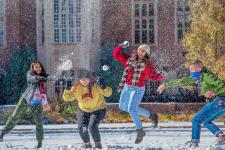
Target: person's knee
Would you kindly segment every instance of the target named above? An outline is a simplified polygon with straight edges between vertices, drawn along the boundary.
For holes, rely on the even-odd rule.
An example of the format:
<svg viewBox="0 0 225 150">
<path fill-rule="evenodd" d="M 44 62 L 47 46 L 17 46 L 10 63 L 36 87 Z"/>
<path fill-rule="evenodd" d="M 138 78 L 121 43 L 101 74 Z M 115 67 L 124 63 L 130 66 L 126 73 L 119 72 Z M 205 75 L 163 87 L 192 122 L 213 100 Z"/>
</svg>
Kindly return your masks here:
<svg viewBox="0 0 225 150">
<path fill-rule="evenodd" d="M 92 124 L 88 127 L 91 132 L 96 130 L 97 128 L 98 130 L 98 124 Z"/>
<path fill-rule="evenodd" d="M 119 107 L 120 110 L 126 112 L 128 112 L 127 107 L 123 106 L 125 105 L 120 104 Z"/>
<path fill-rule="evenodd" d="M 192 120 L 192 124 L 193 123 L 201 124 L 202 123 L 202 119 L 198 116 L 194 116 Z"/>
<path fill-rule="evenodd" d="M 88 130 L 88 126 L 81 124 L 79 124 L 78 127 L 79 132 L 87 132 Z"/>
<path fill-rule="evenodd" d="M 132 114 L 137 114 L 137 108 L 129 107 L 128 110 L 129 114 L 134 115 Z"/>
</svg>

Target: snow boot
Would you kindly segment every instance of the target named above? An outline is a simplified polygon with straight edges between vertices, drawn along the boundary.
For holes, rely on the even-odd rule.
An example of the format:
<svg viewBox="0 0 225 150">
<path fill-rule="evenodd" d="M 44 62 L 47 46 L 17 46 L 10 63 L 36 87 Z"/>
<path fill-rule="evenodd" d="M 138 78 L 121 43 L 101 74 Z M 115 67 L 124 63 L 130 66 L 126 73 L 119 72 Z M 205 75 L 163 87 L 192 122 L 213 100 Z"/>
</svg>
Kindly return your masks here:
<svg viewBox="0 0 225 150">
<path fill-rule="evenodd" d="M 89 142 L 88 142 L 84 144 L 85 149 L 91 149 L 92 147 L 91 143 Z"/>
<path fill-rule="evenodd" d="M 186 146 L 189 148 L 197 148 L 198 147 L 198 143 L 192 142 L 193 141 L 189 141 L 185 143 L 185 147 Z"/>
<path fill-rule="evenodd" d="M 95 148 L 98 149 L 102 149 L 102 145 L 101 142 L 96 142 L 95 144 Z"/>
<path fill-rule="evenodd" d="M 3 135 L 4 137 L 3 133 L 1 133 L 0 138 L 0 142 L 3 142 Z"/>
<path fill-rule="evenodd" d="M 137 132 L 137 136 L 135 140 L 135 144 L 138 144 L 142 142 L 143 138 L 145 135 L 145 133 L 143 129 L 138 129 L 136 130 Z"/>
<path fill-rule="evenodd" d="M 157 127 L 158 123 L 158 115 L 154 113 L 151 113 L 149 117 L 152 122 L 152 125 L 155 129 Z"/>
<path fill-rule="evenodd" d="M 36 148 L 38 149 L 42 147 L 42 140 L 38 140 L 38 144 Z"/>
</svg>

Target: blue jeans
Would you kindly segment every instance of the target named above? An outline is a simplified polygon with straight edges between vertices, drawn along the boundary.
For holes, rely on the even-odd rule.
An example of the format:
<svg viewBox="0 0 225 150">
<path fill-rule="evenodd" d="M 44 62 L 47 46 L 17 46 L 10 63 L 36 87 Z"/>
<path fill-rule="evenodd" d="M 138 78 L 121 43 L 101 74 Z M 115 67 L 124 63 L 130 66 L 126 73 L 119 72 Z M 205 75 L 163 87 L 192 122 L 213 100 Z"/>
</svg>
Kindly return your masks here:
<svg viewBox="0 0 225 150">
<path fill-rule="evenodd" d="M 200 136 L 201 124 L 202 124 L 210 131 L 216 136 L 217 136 L 221 133 L 223 133 L 212 121 L 216 119 L 222 115 L 225 114 L 225 108 L 224 108 L 219 105 L 221 101 L 222 102 L 225 102 L 225 97 L 221 97 L 217 98 L 207 104 L 193 117 L 192 122 L 192 142 L 197 143 L 201 142 L 200 141 Z"/>
<path fill-rule="evenodd" d="M 141 87 L 131 86 L 125 84 L 125 85 L 121 93 L 120 97 L 120 101 L 119 106 L 120 110 L 124 111 L 129 113 L 136 126 L 136 129 L 141 129 L 142 127 L 142 123 L 140 119 L 140 115 L 147 117 L 151 116 L 150 115 L 150 112 L 147 110 L 143 108 L 139 107 L 139 103 L 140 104 L 145 91 L 145 87 Z"/>
</svg>

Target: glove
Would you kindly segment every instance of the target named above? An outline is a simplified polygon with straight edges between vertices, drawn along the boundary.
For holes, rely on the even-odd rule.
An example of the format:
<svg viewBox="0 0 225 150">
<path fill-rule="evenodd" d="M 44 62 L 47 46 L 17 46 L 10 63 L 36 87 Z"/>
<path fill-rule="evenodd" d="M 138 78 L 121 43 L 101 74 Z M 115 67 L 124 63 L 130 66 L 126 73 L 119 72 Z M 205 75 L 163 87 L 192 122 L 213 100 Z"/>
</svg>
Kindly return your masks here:
<svg viewBox="0 0 225 150">
<path fill-rule="evenodd" d="M 125 48 L 129 47 L 129 42 L 128 41 L 124 41 L 121 45 L 124 49 Z"/>
<path fill-rule="evenodd" d="M 71 89 L 72 85 L 72 81 L 70 80 L 68 81 L 67 81 L 66 85 L 66 89 L 69 90 Z"/>
<path fill-rule="evenodd" d="M 107 86 L 103 78 L 100 77 L 98 80 L 98 85 L 103 89 L 105 89 Z"/>
</svg>

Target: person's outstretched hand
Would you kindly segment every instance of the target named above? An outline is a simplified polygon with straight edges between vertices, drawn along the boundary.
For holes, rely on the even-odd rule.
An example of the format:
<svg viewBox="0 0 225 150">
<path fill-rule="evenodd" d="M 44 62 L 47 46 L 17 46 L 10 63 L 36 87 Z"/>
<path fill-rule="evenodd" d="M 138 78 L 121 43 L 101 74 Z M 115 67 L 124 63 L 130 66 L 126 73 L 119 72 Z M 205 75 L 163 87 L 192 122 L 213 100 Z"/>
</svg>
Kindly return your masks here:
<svg viewBox="0 0 225 150">
<path fill-rule="evenodd" d="M 129 47 L 129 42 L 128 41 L 124 41 L 121 45 L 124 49 L 125 48 Z"/>
<path fill-rule="evenodd" d="M 157 91 L 160 95 L 164 90 L 165 88 L 164 84 L 162 84 L 158 87 Z"/>
</svg>

